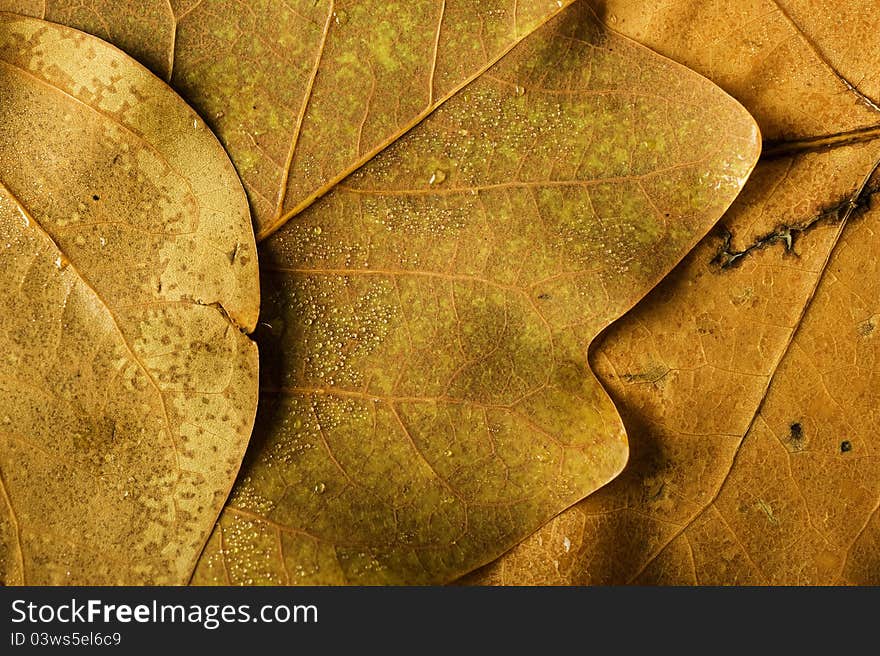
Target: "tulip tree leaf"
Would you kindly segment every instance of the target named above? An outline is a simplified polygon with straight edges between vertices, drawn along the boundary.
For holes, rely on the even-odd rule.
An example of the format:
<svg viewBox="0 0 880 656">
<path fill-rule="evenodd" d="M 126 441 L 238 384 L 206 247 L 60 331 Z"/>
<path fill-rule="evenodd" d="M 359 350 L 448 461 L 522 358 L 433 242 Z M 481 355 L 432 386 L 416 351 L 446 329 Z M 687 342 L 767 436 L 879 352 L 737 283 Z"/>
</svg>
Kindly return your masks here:
<svg viewBox="0 0 880 656">
<path fill-rule="evenodd" d="M 557 513 L 615 477 L 627 459 L 626 440 L 617 413 L 587 364 L 586 351 L 597 333 L 636 302 L 708 231 L 736 196 L 758 157 L 759 143 L 754 121 L 738 104 L 705 79 L 625 39 L 602 31 L 587 6 L 579 3 L 541 29 L 416 127 L 262 244 L 263 324 L 258 332 L 263 358 L 260 417 L 242 473 L 194 575 L 195 583 L 436 583 L 453 579 L 500 554 Z"/>
</svg>

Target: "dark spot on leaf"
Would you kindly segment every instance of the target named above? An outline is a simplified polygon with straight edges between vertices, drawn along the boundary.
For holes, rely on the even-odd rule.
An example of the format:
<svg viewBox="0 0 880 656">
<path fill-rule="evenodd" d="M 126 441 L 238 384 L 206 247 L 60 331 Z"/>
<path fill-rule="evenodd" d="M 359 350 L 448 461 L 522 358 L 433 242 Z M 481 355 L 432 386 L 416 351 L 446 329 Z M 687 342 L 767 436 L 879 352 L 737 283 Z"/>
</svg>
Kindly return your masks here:
<svg viewBox="0 0 880 656">
<path fill-rule="evenodd" d="M 851 451 L 853 447 L 852 446 L 851 442 L 847 440 L 843 440 L 840 445 L 840 449 L 841 453 L 846 453 Z"/>
<path fill-rule="evenodd" d="M 803 439 L 803 428 L 800 422 L 794 422 L 789 425 L 790 431 L 790 438 L 795 441 L 799 441 Z"/>
<path fill-rule="evenodd" d="M 96 194 L 95 193 L 92 197 L 92 198 L 94 201 L 98 201 L 100 200 L 100 196 Z"/>
</svg>

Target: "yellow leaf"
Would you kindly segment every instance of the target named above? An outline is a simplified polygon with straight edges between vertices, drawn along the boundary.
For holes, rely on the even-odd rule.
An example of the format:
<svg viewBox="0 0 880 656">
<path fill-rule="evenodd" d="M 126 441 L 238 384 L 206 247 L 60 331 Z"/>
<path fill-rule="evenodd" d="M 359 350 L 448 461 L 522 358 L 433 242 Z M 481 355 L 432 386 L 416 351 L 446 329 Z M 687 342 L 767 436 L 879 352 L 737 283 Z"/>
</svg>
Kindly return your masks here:
<svg viewBox="0 0 880 656">
<path fill-rule="evenodd" d="M 499 555 L 560 511 L 612 479 L 624 465 L 628 448 L 617 413 L 587 364 L 587 348 L 597 333 L 645 294 L 701 238 L 734 199 L 758 156 L 758 135 L 753 121 L 732 99 L 703 78 L 623 38 L 603 33 L 583 2 L 540 30 L 397 142 L 262 244 L 263 295 L 261 416 L 242 473 L 193 578 L 195 583 L 436 583 L 450 580 Z"/>
<path fill-rule="evenodd" d="M 430 113 L 437 106 L 486 69 L 571 0 L 397 0 L 362 0 L 344 3 L 332 0 L 213 0 L 45 0 L 0 0 L 0 8 L 29 14 L 81 29 L 114 43 L 168 81 L 202 116 L 228 150 L 248 193 L 259 238 L 263 238 Z"/>
<path fill-rule="evenodd" d="M 610 0 L 605 4 L 607 24 L 706 74 L 743 102 L 757 118 L 768 143 L 767 154 L 717 232 L 703 241 L 675 272 L 604 337 L 594 350 L 593 363 L 622 413 L 633 454 L 627 471 L 610 486 L 566 512 L 499 561 L 468 580 L 481 583 L 878 584 L 880 544 L 876 336 L 880 274 L 877 265 L 877 164 L 880 159 L 880 80 L 875 66 L 880 49 L 876 1 L 800 0 L 699 1 L 642 3 Z"/>
<path fill-rule="evenodd" d="M 89 35 L 38 20 L 0 13 L 0 314 L 3 318 L 0 343 L 0 575 L 6 584 L 181 584 L 187 580 L 237 472 L 252 427 L 257 393 L 257 348 L 241 330 L 252 331 L 260 308 L 256 251 L 244 192 L 222 147 L 193 111 L 158 79 L 116 49 Z"/>
</svg>

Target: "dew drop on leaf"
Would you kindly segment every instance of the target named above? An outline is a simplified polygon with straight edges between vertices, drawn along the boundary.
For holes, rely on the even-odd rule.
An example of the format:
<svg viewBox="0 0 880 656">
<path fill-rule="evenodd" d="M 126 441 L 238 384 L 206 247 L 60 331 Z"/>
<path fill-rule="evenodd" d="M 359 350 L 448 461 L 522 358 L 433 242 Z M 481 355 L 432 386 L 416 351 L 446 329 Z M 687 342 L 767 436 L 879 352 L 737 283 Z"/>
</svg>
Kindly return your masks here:
<svg viewBox="0 0 880 656">
<path fill-rule="evenodd" d="M 429 185 L 440 185 L 446 180 L 447 174 L 444 170 L 440 169 L 435 169 L 432 173 L 428 181 Z"/>
</svg>

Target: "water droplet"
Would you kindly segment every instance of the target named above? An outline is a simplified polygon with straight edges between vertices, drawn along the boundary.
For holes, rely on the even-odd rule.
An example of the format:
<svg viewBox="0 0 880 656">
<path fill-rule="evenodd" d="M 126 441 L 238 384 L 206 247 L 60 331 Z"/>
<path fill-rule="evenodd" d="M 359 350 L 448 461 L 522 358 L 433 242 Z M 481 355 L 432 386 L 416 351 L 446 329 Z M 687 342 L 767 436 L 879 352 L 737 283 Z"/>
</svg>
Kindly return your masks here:
<svg viewBox="0 0 880 656">
<path fill-rule="evenodd" d="M 454 453 L 450 450 L 448 450 L 443 454 L 447 457 L 451 457 L 453 454 Z"/>
<path fill-rule="evenodd" d="M 441 169 L 437 169 L 433 171 L 428 182 L 430 186 L 431 185 L 438 185 L 443 183 L 446 179 L 447 175 L 445 171 Z"/>
<path fill-rule="evenodd" d="M 322 234 L 322 228 L 319 226 L 315 226 L 313 229 L 313 233 L 316 235 L 318 235 Z"/>
<path fill-rule="evenodd" d="M 515 95 L 519 97 L 524 96 L 525 92 L 526 91 L 524 87 L 520 85 L 516 85 L 514 88 Z"/>
<path fill-rule="evenodd" d="M 321 494 L 326 490 L 326 486 L 324 482 L 320 482 L 315 485 L 314 491 L 319 494 Z"/>
<path fill-rule="evenodd" d="M 563 547 L 566 553 L 570 552 L 571 545 L 571 541 L 569 537 L 565 536 L 563 539 Z"/>
<path fill-rule="evenodd" d="M 348 13 L 344 10 L 339 10 L 334 12 L 333 16 L 334 20 L 337 25 L 345 25 L 348 21 Z"/>
</svg>

